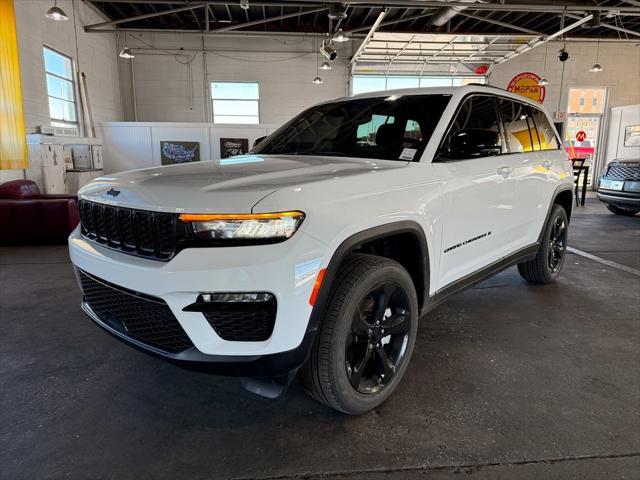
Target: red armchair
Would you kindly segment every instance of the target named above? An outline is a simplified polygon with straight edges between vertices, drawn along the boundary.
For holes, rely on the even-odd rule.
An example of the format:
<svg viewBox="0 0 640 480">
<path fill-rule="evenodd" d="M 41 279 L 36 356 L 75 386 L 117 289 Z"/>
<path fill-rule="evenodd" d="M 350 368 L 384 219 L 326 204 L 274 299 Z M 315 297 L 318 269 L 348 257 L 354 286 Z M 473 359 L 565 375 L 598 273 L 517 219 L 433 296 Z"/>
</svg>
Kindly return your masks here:
<svg viewBox="0 0 640 480">
<path fill-rule="evenodd" d="M 29 180 L 14 180 L 0 184 L 0 245 L 52 244 L 66 243 L 68 235 L 75 228 L 79 221 L 77 202 L 77 195 L 42 195 L 36 183 Z"/>
</svg>

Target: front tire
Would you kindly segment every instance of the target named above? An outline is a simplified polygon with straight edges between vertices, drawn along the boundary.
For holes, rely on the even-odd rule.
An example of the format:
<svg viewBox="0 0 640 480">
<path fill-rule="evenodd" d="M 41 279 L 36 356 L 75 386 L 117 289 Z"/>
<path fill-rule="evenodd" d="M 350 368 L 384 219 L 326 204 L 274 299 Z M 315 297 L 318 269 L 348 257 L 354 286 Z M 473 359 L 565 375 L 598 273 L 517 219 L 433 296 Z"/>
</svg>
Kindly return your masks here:
<svg viewBox="0 0 640 480">
<path fill-rule="evenodd" d="M 611 204 L 607 204 L 606 206 L 608 210 L 617 215 L 630 216 L 632 216 L 639 212 L 640 210 L 630 207 L 622 207 L 617 205 Z"/>
<path fill-rule="evenodd" d="M 344 262 L 337 274 L 321 325 L 308 360 L 299 373 L 299 377 L 308 394 L 328 406 L 348 414 L 361 414 L 377 407 L 392 394 L 405 372 L 413 349 L 417 332 L 418 307 L 415 288 L 408 272 L 398 263 L 388 258 L 362 254 L 351 254 Z"/>
<path fill-rule="evenodd" d="M 518 268 L 520 275 L 530 283 L 539 284 L 546 284 L 554 282 L 561 271 L 564 261 L 566 252 L 568 235 L 568 219 L 567 214 L 563 207 L 559 205 L 555 205 L 547 222 L 540 246 L 537 254 L 535 258 L 529 261 L 518 264 Z"/>
</svg>

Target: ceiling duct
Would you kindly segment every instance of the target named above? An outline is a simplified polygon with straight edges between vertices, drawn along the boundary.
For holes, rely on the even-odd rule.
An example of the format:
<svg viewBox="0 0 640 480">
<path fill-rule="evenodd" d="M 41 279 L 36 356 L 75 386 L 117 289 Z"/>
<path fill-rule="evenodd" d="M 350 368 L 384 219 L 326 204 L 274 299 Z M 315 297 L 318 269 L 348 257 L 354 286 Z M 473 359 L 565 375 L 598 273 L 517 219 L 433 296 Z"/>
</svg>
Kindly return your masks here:
<svg viewBox="0 0 640 480">
<path fill-rule="evenodd" d="M 447 22 L 453 18 L 460 12 L 469 8 L 465 6 L 454 6 L 452 7 L 444 7 L 437 10 L 432 16 L 430 21 L 430 25 L 437 27 L 444 26 Z M 460 2 L 472 4 L 477 3 L 486 3 L 481 0 L 459 0 Z"/>
</svg>

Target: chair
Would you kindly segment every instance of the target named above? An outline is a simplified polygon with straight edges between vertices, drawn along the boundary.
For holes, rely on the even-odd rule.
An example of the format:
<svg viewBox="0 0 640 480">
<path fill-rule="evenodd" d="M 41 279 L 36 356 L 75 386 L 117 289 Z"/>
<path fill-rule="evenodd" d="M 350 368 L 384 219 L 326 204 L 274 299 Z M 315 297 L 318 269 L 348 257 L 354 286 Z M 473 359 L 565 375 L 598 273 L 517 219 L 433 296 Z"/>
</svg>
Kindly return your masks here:
<svg viewBox="0 0 640 480">
<path fill-rule="evenodd" d="M 59 244 L 66 243 L 69 234 L 75 228 L 79 221 L 77 202 L 77 195 L 42 195 L 36 183 L 30 180 L 14 180 L 0 184 L 0 244 L 5 245 L 50 244 Z"/>
<path fill-rule="evenodd" d="M 588 170 L 586 170 L 585 164 L 586 158 L 575 158 L 571 159 L 573 167 L 574 177 L 574 191 L 576 206 L 580 206 L 581 204 L 580 193 L 579 195 L 580 188 L 579 182 L 582 172 L 585 175 L 583 188 L 586 188 L 586 178 Z M 584 202 L 581 203 L 584 205 Z"/>
</svg>

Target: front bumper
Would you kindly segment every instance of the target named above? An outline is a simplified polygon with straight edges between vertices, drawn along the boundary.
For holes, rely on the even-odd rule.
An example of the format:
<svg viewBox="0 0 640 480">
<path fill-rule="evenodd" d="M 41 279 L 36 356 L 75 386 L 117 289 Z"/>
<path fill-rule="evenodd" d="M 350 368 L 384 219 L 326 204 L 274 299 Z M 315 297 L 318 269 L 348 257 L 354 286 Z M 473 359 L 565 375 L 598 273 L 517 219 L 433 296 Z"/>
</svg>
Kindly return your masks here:
<svg viewBox="0 0 640 480">
<path fill-rule="evenodd" d="M 328 263 L 326 246 L 300 231 L 286 242 L 270 245 L 220 248 L 196 248 L 183 250 L 168 262 L 164 262 L 137 257 L 103 247 L 87 240 L 76 229 L 69 238 L 70 257 L 75 267 L 95 277 L 125 289 L 161 299 L 166 303 L 194 347 L 178 353 L 167 352 L 135 339 L 115 329 L 97 315 L 88 304 L 83 303 L 83 309 L 100 327 L 129 345 L 166 359 L 199 368 L 205 366 L 223 373 L 267 375 L 286 372 L 297 368 L 305 360 L 315 332 L 308 327 L 312 309 L 309 300 L 317 272 Z M 182 311 L 186 307 L 194 303 L 201 292 L 270 292 L 276 297 L 278 306 L 272 335 L 266 341 L 227 341 L 218 336 L 201 312 Z"/>
<path fill-rule="evenodd" d="M 623 206 L 634 207 L 640 207 L 640 194 L 637 193 L 621 192 L 611 190 L 599 189 L 597 191 L 597 197 L 605 203 Z"/>
</svg>

